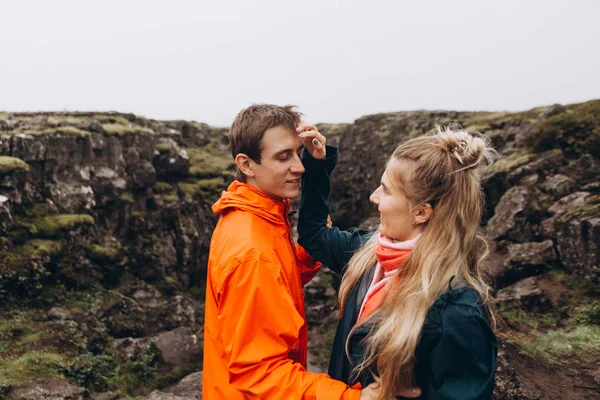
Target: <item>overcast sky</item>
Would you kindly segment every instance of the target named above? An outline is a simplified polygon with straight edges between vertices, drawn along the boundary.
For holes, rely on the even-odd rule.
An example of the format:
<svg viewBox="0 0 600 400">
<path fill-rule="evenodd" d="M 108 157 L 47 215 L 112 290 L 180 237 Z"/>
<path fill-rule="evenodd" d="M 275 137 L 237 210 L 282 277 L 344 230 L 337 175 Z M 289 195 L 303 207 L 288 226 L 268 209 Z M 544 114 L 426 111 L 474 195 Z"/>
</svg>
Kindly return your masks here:
<svg viewBox="0 0 600 400">
<path fill-rule="evenodd" d="M 381 112 L 423 109 L 483 110 L 522 110 L 542 105 L 578 102 L 600 97 L 600 0 L 516 0 L 412 1 L 390 0 L 347 1 L 339 0 L 269 1 L 87 0 L 0 0 L 0 111 L 59 111 L 63 110 L 131 112 L 155 119 L 191 119 L 219 126 L 228 126 L 238 111 L 254 102 L 296 104 L 312 122 L 351 122 L 360 116 Z"/>
</svg>

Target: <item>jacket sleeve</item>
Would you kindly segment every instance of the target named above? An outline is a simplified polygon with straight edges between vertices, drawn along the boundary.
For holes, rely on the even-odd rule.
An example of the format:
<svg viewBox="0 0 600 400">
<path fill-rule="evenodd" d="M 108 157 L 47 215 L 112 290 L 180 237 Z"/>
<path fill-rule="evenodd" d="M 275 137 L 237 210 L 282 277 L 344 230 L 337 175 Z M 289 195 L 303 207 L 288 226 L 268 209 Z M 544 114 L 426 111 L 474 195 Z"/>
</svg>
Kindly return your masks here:
<svg viewBox="0 0 600 400">
<path fill-rule="evenodd" d="M 322 264 L 321 262 L 317 261 L 313 258 L 308 253 L 301 245 L 295 244 L 296 251 L 295 252 L 297 257 L 298 263 L 298 267 L 301 274 L 302 280 L 302 286 L 306 285 L 318 272 L 321 268 Z"/>
<path fill-rule="evenodd" d="M 449 304 L 441 312 L 440 319 L 442 332 L 439 341 L 432 349 L 428 360 L 430 376 L 428 380 L 424 398 L 431 400 L 491 400 L 493 394 L 497 349 L 496 339 L 486 317 L 476 307 L 459 304 Z"/>
<path fill-rule="evenodd" d="M 270 256 L 256 253 L 237 261 L 237 265 L 233 265 L 218 290 L 218 304 L 219 319 L 222 324 L 219 330 L 225 353 L 222 358 L 228 361 L 229 385 L 252 399 L 293 400 L 298 399 L 338 399 L 359 400 L 360 391 L 349 387 L 343 383 L 332 379 L 327 375 L 307 372 L 302 365 L 289 359 L 287 355 L 300 351 L 299 334 L 305 323 L 303 318 L 297 310 L 279 266 Z"/>
<path fill-rule="evenodd" d="M 343 231 L 336 227 L 327 228 L 326 223 L 329 212 L 330 175 L 335 166 L 339 152 L 336 147 L 326 146 L 326 158 L 322 160 L 315 159 L 305 150 L 303 160 L 305 171 L 302 181 L 302 187 L 301 202 L 298 223 L 298 241 L 312 257 L 321 262 L 336 273 L 341 274 L 343 269 L 357 249 L 368 239 L 370 232 L 362 230 Z"/>
</svg>

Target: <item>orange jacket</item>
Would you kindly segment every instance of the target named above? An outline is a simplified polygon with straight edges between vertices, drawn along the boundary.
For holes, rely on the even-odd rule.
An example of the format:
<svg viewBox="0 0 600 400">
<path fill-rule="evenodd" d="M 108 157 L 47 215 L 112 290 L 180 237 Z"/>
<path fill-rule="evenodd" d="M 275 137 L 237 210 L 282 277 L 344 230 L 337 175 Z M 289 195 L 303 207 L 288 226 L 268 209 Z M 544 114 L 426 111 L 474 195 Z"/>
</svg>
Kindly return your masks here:
<svg viewBox="0 0 600 400">
<path fill-rule="evenodd" d="M 213 206 L 213 211 L 221 216 L 212 237 L 209 256 L 206 296 L 204 344 L 203 400 L 267 399 L 271 400 L 318 399 L 359 399 L 360 391 L 332 379 L 327 375 L 306 372 L 307 333 L 302 286 L 314 276 L 321 265 L 310 258 L 303 248 L 292 241 L 288 216 L 290 200 L 278 201 L 272 199 L 250 185 L 234 181 Z"/>
</svg>

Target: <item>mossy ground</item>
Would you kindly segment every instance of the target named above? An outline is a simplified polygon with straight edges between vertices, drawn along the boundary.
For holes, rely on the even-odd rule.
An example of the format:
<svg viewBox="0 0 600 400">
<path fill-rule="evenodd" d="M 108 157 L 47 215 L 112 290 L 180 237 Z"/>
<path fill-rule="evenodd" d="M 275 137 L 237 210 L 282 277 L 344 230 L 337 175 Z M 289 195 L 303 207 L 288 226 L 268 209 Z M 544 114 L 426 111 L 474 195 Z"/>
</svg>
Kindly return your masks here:
<svg viewBox="0 0 600 400">
<path fill-rule="evenodd" d="M 33 219 L 22 224 L 30 231 L 30 235 L 42 237 L 56 237 L 60 235 L 60 233 L 72 230 L 79 226 L 86 225 L 94 225 L 95 222 L 92 216 L 85 214 L 61 214 L 59 215 L 54 215 Z"/>
<path fill-rule="evenodd" d="M 497 312 L 512 328 L 508 331 L 503 329 L 502 335 L 507 341 L 516 345 L 520 348 L 522 353 L 534 358 L 543 360 L 550 364 L 560 365 L 569 361 L 574 358 L 586 361 L 591 361 L 600 358 L 600 299 L 590 282 L 574 278 L 563 272 L 556 270 L 546 274 L 542 277 L 554 285 L 558 285 L 563 287 L 560 301 L 549 310 L 542 308 L 524 309 L 516 306 L 498 305 Z"/>
<path fill-rule="evenodd" d="M 30 168 L 28 164 L 19 158 L 7 156 L 0 156 L 0 174 L 5 174 L 14 171 L 21 170 L 28 171 Z"/>
<path fill-rule="evenodd" d="M 535 132 L 531 143 L 537 151 L 543 151 L 555 148 L 560 148 L 567 154 L 576 156 L 588 152 L 600 160 L 600 100 L 593 100 L 588 102 L 567 106 L 567 110 L 544 121 Z"/>
</svg>

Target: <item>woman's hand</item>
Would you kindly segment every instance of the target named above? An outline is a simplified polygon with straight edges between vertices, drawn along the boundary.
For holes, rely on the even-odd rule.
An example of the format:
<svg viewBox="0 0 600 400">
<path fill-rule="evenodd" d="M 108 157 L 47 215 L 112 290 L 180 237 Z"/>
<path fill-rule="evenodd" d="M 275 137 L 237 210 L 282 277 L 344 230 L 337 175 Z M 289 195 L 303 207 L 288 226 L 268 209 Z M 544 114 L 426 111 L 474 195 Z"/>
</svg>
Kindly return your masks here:
<svg viewBox="0 0 600 400">
<path fill-rule="evenodd" d="M 369 385 L 361 391 L 360 400 L 381 400 L 381 387 L 379 383 L 376 382 Z M 397 396 L 401 397 L 410 398 L 418 398 L 421 394 L 421 390 L 417 386 L 412 388 L 407 388 L 397 392 L 393 398 L 385 400 L 395 400 Z"/>
<path fill-rule="evenodd" d="M 321 159 L 325 158 L 326 154 L 326 139 L 318 130 L 314 124 L 306 123 L 300 123 L 296 129 L 307 151 L 316 159 Z"/>
</svg>

